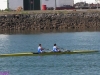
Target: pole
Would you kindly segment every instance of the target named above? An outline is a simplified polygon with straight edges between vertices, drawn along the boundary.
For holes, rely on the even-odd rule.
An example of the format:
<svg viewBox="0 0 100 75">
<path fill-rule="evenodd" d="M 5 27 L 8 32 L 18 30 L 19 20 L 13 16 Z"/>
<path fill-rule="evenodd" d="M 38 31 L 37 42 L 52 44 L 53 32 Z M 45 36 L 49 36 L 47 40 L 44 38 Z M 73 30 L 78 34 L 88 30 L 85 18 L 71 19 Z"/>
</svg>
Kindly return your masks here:
<svg viewBox="0 0 100 75">
<path fill-rule="evenodd" d="M 56 0 L 55 1 L 55 11 L 56 9 Z"/>
<path fill-rule="evenodd" d="M 7 8 L 9 11 L 9 0 L 7 0 Z"/>
</svg>

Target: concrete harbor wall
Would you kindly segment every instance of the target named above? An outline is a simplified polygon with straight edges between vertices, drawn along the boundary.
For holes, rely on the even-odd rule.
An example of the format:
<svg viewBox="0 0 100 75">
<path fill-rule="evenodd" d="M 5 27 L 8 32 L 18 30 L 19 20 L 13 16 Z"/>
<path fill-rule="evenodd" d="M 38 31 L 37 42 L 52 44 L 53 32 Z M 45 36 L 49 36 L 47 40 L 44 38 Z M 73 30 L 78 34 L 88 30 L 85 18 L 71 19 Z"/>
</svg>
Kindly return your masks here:
<svg viewBox="0 0 100 75">
<path fill-rule="evenodd" d="M 70 29 L 75 30 L 79 29 L 80 30 L 84 30 L 84 31 L 88 29 L 90 29 L 99 30 L 100 28 L 100 12 L 75 12 L 65 13 L 61 12 L 59 13 L 39 13 L 23 14 L 4 14 L 0 15 L 0 31 L 7 31 L 11 30 L 16 31 L 22 31 L 26 30 L 24 31 L 28 30 L 32 31 L 41 30 L 68 30 Z"/>
</svg>

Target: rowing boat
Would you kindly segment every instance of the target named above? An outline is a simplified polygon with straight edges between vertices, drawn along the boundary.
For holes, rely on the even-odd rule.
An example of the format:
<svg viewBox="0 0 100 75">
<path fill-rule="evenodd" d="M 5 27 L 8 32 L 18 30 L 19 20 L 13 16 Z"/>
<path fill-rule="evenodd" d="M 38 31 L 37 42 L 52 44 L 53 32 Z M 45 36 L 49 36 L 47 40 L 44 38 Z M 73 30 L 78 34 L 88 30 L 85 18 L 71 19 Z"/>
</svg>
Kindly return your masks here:
<svg viewBox="0 0 100 75">
<path fill-rule="evenodd" d="M 55 52 L 45 52 L 41 53 L 31 52 L 19 53 L 5 54 L 0 54 L 0 57 L 4 57 L 15 56 L 33 56 L 46 55 L 53 55 L 66 54 L 77 54 L 86 53 L 90 53 L 99 52 L 96 50 L 77 50 L 73 51 L 65 50 L 67 51 Z"/>
</svg>

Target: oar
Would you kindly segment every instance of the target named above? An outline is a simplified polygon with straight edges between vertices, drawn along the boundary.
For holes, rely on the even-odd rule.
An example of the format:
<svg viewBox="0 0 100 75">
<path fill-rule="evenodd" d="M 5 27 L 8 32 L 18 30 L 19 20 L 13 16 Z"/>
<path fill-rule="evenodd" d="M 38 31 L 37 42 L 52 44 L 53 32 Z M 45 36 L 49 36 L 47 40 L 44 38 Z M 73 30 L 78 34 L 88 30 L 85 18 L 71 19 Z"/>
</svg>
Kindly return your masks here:
<svg viewBox="0 0 100 75">
<path fill-rule="evenodd" d="M 51 50 L 46 48 L 44 48 L 44 53 L 46 49 L 47 51 L 46 52 L 50 51 L 51 53 Z"/>
<path fill-rule="evenodd" d="M 66 51 L 70 52 L 70 50 L 67 50 L 63 48 L 58 48 L 61 49 L 64 51 Z"/>
<path fill-rule="evenodd" d="M 60 47 L 57 48 L 59 49 L 66 50 L 64 48 Z"/>
<path fill-rule="evenodd" d="M 49 50 L 50 49 L 42 48 L 45 50 Z"/>
<path fill-rule="evenodd" d="M 53 52 L 49 49 L 48 49 L 44 48 L 44 52 Z M 46 50 L 48 51 L 45 51 Z"/>
<path fill-rule="evenodd" d="M 44 50 L 48 50 L 50 49 L 46 49 Z"/>
</svg>

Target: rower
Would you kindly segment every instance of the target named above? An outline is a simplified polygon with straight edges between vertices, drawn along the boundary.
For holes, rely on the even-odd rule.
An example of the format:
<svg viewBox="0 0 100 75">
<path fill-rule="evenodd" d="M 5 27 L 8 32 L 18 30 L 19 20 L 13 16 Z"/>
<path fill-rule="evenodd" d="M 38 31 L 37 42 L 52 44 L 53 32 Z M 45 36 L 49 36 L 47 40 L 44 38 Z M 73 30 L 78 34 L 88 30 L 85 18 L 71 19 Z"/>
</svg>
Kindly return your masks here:
<svg viewBox="0 0 100 75">
<path fill-rule="evenodd" d="M 61 52 L 59 49 L 59 47 L 58 49 L 55 43 L 53 47 L 53 52 Z"/>
<path fill-rule="evenodd" d="M 39 44 L 38 49 L 38 53 L 42 53 L 44 49 L 44 47 L 43 49 L 41 44 Z"/>
</svg>

